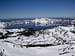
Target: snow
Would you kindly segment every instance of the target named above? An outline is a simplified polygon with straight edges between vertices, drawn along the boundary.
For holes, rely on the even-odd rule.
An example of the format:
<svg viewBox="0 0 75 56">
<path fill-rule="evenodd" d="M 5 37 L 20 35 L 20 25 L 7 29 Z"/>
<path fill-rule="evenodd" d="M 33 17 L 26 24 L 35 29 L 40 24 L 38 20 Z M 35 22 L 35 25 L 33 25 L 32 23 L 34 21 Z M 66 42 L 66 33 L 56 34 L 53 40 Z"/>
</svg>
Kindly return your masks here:
<svg viewBox="0 0 75 56">
<path fill-rule="evenodd" d="M 6 23 L 2 22 L 0 22 L 0 29 L 2 29 L 6 27 Z"/>
<path fill-rule="evenodd" d="M 58 49 L 67 47 L 67 45 L 63 46 L 62 45 L 58 46 L 44 47 L 37 47 L 23 48 L 19 48 L 21 47 L 14 48 L 10 47 L 10 44 L 4 43 L 2 44 L 0 43 L 3 48 L 4 46 L 5 52 L 4 53 L 8 56 L 43 56 L 41 55 L 46 56 L 67 56 L 67 55 L 71 56 L 72 54 L 75 55 L 75 51 L 74 53 L 75 49 L 70 51 L 71 50 L 67 50 L 65 51 L 69 51 L 71 52 L 66 54 L 60 55 L 58 54 L 62 52 L 63 51 L 58 51 Z M 74 45 L 74 47 L 75 47 L 75 46 Z"/>
<path fill-rule="evenodd" d="M 32 21 L 35 22 L 36 26 L 39 26 L 37 25 L 39 22 L 39 25 L 44 26 L 47 24 L 48 24 L 48 18 L 43 18 L 39 19 L 37 18 L 34 20 Z"/>
<path fill-rule="evenodd" d="M 5 29 L 0 29 L 0 33 L 3 33 L 3 35 L 7 33 Z"/>
<path fill-rule="evenodd" d="M 47 29 L 43 31 L 41 30 L 42 33 L 39 32 L 41 31 L 36 31 L 35 35 L 25 36 L 23 35 L 19 35 L 18 30 L 19 32 L 25 30 L 23 29 L 7 29 L 9 30 L 5 29 L 7 30 L 3 29 L 0 29 L 0 32 L 3 32 L 3 34 L 6 34 L 8 30 L 10 32 L 15 32 L 13 34 L 9 35 L 10 37 L 6 39 L 0 39 L 0 52 L 4 53 L 3 54 L 3 55 L 10 56 L 60 56 L 61 53 L 61 56 L 70 56 L 75 55 L 75 51 L 74 53 L 75 50 L 75 34 L 70 31 L 75 28 L 73 27 L 62 27 L 64 26 L 60 27 L 61 26 L 51 29 Z M 52 44 L 56 46 L 41 47 L 31 47 L 27 48 L 23 45 L 29 45 L 30 44 L 34 45 L 41 44 Z M 74 49 L 70 49 L 73 47 Z M 64 41 L 65 40 L 67 41 Z M 69 44 L 66 44 L 67 43 Z M 74 44 L 71 44 L 72 43 Z"/>
<path fill-rule="evenodd" d="M 58 51 L 57 53 L 58 48 L 56 47 L 46 47 L 48 48 L 41 47 L 43 48 L 39 47 L 36 47 L 32 48 L 34 47 L 28 48 L 13 48 L 8 45 L 5 45 L 8 43 L 3 43 L 5 44 L 0 45 L 5 48 L 6 52 L 4 53 L 8 56 L 26 56 L 24 55 L 29 56 L 41 56 L 41 55 L 45 56 L 49 55 L 47 56 L 56 56 L 57 55 L 58 56 Z M 1 44 L 1 43 L 0 42 L 0 44 Z M 54 55 L 54 53 L 55 53 L 55 54 Z"/>
</svg>

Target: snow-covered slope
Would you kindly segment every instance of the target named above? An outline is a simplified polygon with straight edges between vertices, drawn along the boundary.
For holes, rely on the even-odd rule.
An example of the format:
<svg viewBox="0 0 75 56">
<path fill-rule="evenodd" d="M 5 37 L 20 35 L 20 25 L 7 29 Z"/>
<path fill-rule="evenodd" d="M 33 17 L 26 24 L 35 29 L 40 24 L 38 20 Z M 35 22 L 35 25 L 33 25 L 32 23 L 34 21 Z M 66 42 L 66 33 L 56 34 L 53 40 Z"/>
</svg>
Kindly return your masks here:
<svg viewBox="0 0 75 56">
<path fill-rule="evenodd" d="M 36 31 L 34 35 L 27 36 L 21 35 L 18 34 L 20 33 L 14 33 L 9 36 L 15 36 L 17 37 L 13 37 L 15 38 L 12 37 L 12 38 L 8 37 L 10 38 L 6 39 L 6 41 L 10 41 L 16 44 L 26 45 L 33 44 L 31 45 L 42 44 L 48 44 L 57 45 L 66 44 L 70 44 L 68 43 L 72 40 L 75 40 L 75 36 L 74 38 L 75 34 L 69 31 L 73 28 L 68 29 L 68 27 L 56 27 L 58 28 L 44 30 L 38 31 Z M 11 39 L 13 38 L 14 39 L 14 40 Z"/>
<path fill-rule="evenodd" d="M 1 31 L 0 32 L 4 34 L 3 35 L 4 37 L 6 33 L 8 33 L 8 30 L 10 32 L 14 32 L 12 34 L 8 34 L 9 38 L 8 36 L 8 38 L 0 39 L 0 46 L 2 47 L 0 51 L 1 52 L 5 55 L 10 56 L 26 56 L 24 55 L 29 56 L 39 56 L 37 55 L 42 56 L 42 55 L 45 56 L 57 56 L 55 55 L 59 56 L 59 53 L 57 52 L 61 52 L 59 51 L 63 49 L 67 50 L 65 49 L 71 50 L 72 45 L 70 44 L 74 44 L 74 49 L 75 47 L 75 33 L 72 32 L 70 32 L 74 30 L 74 27 L 55 27 L 57 28 L 42 30 L 38 31 L 34 31 L 36 32 L 32 35 L 27 36 L 23 35 L 20 35 L 20 33 L 18 33 L 26 30 L 22 29 L 14 29 L 13 31 L 8 29 L 9 30 L 6 29 L 7 30 L 3 29 L 0 29 Z M 29 49 L 25 48 L 27 45 L 40 45 L 38 44 L 43 45 L 50 44 L 50 46 L 45 48 L 43 47 L 39 47 L 41 48 L 36 47 L 28 48 Z M 66 46 L 64 49 L 63 46 Z M 34 52 L 35 50 L 35 54 L 33 54 Z M 68 54 L 69 56 L 72 54 Z M 62 48 L 59 47 L 60 45 L 61 47 Z M 67 47 L 68 44 L 68 49 Z M 63 50 L 62 52 L 64 52 Z M 67 56 L 66 54 L 65 56 Z M 10 54 L 11 53 L 13 54 Z"/>
</svg>

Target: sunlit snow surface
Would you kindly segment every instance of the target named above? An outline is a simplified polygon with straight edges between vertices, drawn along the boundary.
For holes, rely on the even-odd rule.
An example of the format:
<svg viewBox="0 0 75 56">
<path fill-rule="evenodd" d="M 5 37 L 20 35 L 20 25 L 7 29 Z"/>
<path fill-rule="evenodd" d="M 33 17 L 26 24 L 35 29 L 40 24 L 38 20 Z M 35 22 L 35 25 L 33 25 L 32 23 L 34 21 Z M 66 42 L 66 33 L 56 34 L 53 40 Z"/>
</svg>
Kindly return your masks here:
<svg viewBox="0 0 75 56">
<path fill-rule="evenodd" d="M 44 33 L 39 34 L 39 33 L 37 30 L 36 33 L 37 34 L 29 36 L 19 35 L 17 36 L 18 33 L 14 33 L 11 35 L 9 36 L 13 36 L 6 39 L 0 39 L 0 55 L 5 56 L 75 56 L 75 33 L 71 32 L 71 31 L 75 30 L 74 27 L 57 27 L 52 29 L 47 29 L 42 32 Z M 30 44 L 34 45 L 41 44 L 51 44 L 54 46 L 42 47 L 29 47 L 27 48 L 23 45 L 29 45 Z M 11 29 L 8 31 L 13 32 L 23 31 L 23 29 Z M 0 29 L 0 32 L 4 32 L 2 33 L 5 34 L 7 30 L 3 29 Z M 65 40 L 66 40 L 66 42 L 62 41 Z M 16 37 L 13 37 L 14 36 Z M 69 44 L 66 44 L 67 43 Z"/>
</svg>

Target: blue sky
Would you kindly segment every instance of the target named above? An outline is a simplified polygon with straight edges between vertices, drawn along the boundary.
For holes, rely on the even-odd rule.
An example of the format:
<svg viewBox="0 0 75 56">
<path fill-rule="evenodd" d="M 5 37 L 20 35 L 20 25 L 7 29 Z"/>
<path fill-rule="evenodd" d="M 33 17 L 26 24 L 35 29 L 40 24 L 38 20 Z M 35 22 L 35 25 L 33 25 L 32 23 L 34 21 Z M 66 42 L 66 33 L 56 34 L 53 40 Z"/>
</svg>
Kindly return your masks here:
<svg viewBox="0 0 75 56">
<path fill-rule="evenodd" d="M 41 17 L 52 16 L 50 17 L 54 16 L 53 17 L 59 16 L 57 17 L 67 16 L 71 17 L 69 16 L 75 16 L 75 0 L 0 0 L 0 16 L 3 17 L 13 17 L 11 18 L 16 17 Z"/>
</svg>

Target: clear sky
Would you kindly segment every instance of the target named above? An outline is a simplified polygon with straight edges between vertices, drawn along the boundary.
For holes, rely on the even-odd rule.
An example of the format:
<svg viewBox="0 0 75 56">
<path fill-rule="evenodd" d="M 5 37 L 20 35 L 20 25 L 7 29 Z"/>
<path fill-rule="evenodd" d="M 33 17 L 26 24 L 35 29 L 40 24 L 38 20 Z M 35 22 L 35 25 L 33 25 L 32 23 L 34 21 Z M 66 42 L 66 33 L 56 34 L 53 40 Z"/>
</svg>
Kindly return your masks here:
<svg viewBox="0 0 75 56">
<path fill-rule="evenodd" d="M 53 17 L 59 16 L 57 17 L 64 16 L 75 16 L 75 0 L 0 0 L 0 16 L 5 17 L 39 17 L 37 16 L 41 17 L 52 16 L 50 17 L 54 16 Z"/>
</svg>

